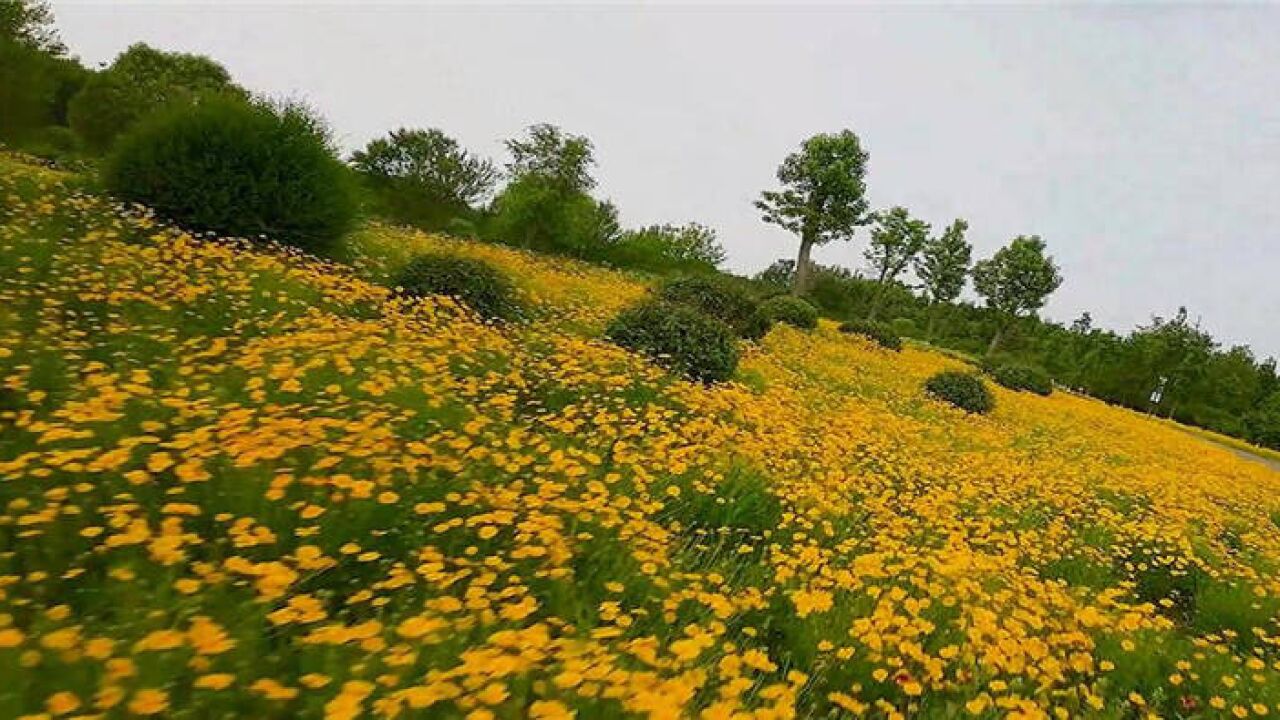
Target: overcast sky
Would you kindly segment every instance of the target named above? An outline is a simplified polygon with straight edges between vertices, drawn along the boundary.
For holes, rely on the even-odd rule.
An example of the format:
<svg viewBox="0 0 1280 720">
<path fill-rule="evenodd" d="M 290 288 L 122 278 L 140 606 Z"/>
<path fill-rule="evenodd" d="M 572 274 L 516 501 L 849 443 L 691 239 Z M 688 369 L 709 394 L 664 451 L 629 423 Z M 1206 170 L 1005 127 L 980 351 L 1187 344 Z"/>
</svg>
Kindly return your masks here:
<svg viewBox="0 0 1280 720">
<path fill-rule="evenodd" d="M 777 163 L 810 134 L 851 128 L 870 153 L 869 192 L 874 207 L 904 205 L 939 229 L 955 217 L 967 217 L 977 257 L 985 257 L 1017 234 L 1041 234 L 1067 278 L 1044 314 L 1066 323 L 1087 309 L 1101 325 L 1123 331 L 1184 304 L 1223 343 L 1251 343 L 1260 356 L 1280 353 L 1280 6 L 1247 8 L 851 7 L 784 8 L 566 7 L 301 6 L 256 4 L 186 5 L 52 3 L 66 44 L 88 64 L 107 62 L 132 42 L 212 55 L 249 89 L 305 98 L 322 111 L 348 149 L 398 126 L 438 127 L 478 152 L 503 161 L 502 141 L 534 122 L 551 122 L 592 139 L 597 147 L 599 193 L 616 201 L 626 225 L 697 220 L 718 228 L 734 271 L 753 272 L 796 251 L 795 238 L 760 221 L 751 201 L 773 182 Z M 819 249 L 817 261 L 860 268 L 865 235 Z"/>
</svg>

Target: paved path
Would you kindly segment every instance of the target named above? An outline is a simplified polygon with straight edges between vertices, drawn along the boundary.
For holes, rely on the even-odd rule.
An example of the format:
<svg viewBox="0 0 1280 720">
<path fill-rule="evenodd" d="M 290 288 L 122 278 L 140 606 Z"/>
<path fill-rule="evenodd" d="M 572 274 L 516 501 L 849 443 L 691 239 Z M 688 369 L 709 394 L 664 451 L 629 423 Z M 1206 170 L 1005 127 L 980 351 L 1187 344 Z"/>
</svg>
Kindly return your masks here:
<svg viewBox="0 0 1280 720">
<path fill-rule="evenodd" d="M 1227 450 L 1242 458 L 1263 464 L 1280 473 L 1280 461 L 1267 456 L 1260 455 L 1255 453 L 1226 444 L 1218 442 L 1208 437 L 1184 429 L 1184 431 L 1205 442 Z"/>
</svg>

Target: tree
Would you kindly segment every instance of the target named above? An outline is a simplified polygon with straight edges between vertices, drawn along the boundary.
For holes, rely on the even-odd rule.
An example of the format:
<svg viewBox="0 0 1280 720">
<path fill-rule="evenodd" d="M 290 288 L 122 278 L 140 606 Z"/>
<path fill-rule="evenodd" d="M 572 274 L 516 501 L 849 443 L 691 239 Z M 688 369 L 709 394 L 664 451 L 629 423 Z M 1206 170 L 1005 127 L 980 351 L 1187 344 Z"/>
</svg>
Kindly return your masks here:
<svg viewBox="0 0 1280 720">
<path fill-rule="evenodd" d="M 10 40 L 29 48 L 55 56 L 60 56 L 66 54 L 66 46 L 62 43 L 55 26 L 53 14 L 47 0 L 0 0 L 0 41 Z"/>
<path fill-rule="evenodd" d="M 1090 334 L 1093 330 L 1093 319 L 1090 312 L 1084 311 L 1077 319 L 1073 321 L 1070 327 L 1070 332 L 1077 335 L 1086 336 Z"/>
<path fill-rule="evenodd" d="M 727 258 L 714 229 L 692 222 L 681 226 L 668 224 L 654 225 L 623 233 L 610 251 L 611 259 L 619 265 L 660 272 L 671 270 L 712 271 Z"/>
<path fill-rule="evenodd" d="M 1246 418 L 1246 424 L 1249 441 L 1261 446 L 1280 450 L 1280 392 L 1274 392 L 1262 400 Z"/>
<path fill-rule="evenodd" d="M 513 158 L 507 165 L 507 170 L 514 182 L 527 177 L 538 177 L 550 183 L 555 189 L 565 192 L 589 192 L 596 184 L 590 173 L 595 162 L 593 144 L 586 137 L 564 133 L 560 128 L 546 123 L 530 126 L 526 132 L 528 137 L 521 139 L 510 139 L 505 143 Z"/>
<path fill-rule="evenodd" d="M 84 82 L 88 73 L 73 59 L 47 52 L 7 37 L 0 37 L 0 141 L 21 145 L 33 140 L 38 141 L 42 133 L 47 136 L 53 127 L 65 125 L 68 98 L 76 92 Z"/>
<path fill-rule="evenodd" d="M 929 306 L 928 310 L 929 318 L 926 334 L 927 340 L 932 338 L 935 304 L 954 302 L 963 290 L 969 271 L 973 247 L 964 239 L 969 224 L 963 219 L 957 219 L 940 235 L 929 239 L 914 260 L 914 270 L 920 281 Z"/>
<path fill-rule="evenodd" d="M 795 260 L 783 258 L 776 260 L 763 270 L 752 277 L 755 281 L 769 285 L 779 290 L 784 290 L 793 286 L 795 273 Z"/>
<path fill-rule="evenodd" d="M 988 259 L 977 262 L 973 271 L 975 289 L 985 300 L 988 307 L 997 315 L 999 322 L 987 349 L 988 355 L 995 351 L 1010 325 L 1020 317 L 1033 313 L 1042 307 L 1050 294 L 1060 286 L 1063 279 L 1052 257 L 1045 254 L 1046 245 L 1039 236 L 1018 236 Z"/>
<path fill-rule="evenodd" d="M 597 201 L 587 193 L 596 184 L 589 171 L 595 163 L 592 143 L 585 137 L 568 134 L 548 123 L 528 127 L 525 138 L 508 140 L 506 144 L 513 158 L 506 166 L 511 180 L 494 202 L 494 215 L 490 227 L 493 235 L 499 240 L 528 248 L 562 253 L 593 260 L 604 259 L 609 246 L 617 241 L 620 231 L 616 208 L 612 203 Z"/>
<path fill-rule="evenodd" d="M 488 225 L 489 234 L 497 240 L 514 245 L 544 252 L 560 253 L 591 260 L 602 260 L 620 233 L 616 207 L 611 202 L 600 202 L 583 192 L 566 192 L 544 178 L 531 175 L 511 182 L 494 201 L 492 218 Z"/>
<path fill-rule="evenodd" d="M 870 243 L 863 255 L 871 265 L 879 285 L 868 315 L 868 319 L 875 319 L 880 307 L 885 285 L 894 281 L 913 259 L 917 257 L 929 239 L 930 224 L 911 217 L 907 209 L 899 206 L 875 215 L 875 226 L 872 230 Z"/>
<path fill-rule="evenodd" d="M 201 94 L 226 93 L 243 97 L 247 94 L 232 82 L 227 70 L 212 59 L 199 55 L 161 51 L 141 43 L 131 46 L 118 56 L 109 68 L 92 76 L 70 103 L 68 119 L 72 128 L 91 150 L 102 152 L 108 149 L 120 135 L 146 116 L 173 102 L 191 102 Z"/>
<path fill-rule="evenodd" d="M 1150 325 L 1140 327 L 1130 336 L 1130 343 L 1134 349 L 1134 361 L 1145 376 L 1145 392 L 1160 390 L 1158 399 L 1152 401 L 1152 411 L 1165 409 L 1167 415 L 1172 415 L 1180 404 L 1189 400 L 1193 386 L 1203 377 L 1216 344 L 1210 336 L 1189 320 L 1187 309 L 1181 306 L 1173 318 L 1153 317 Z"/>
<path fill-rule="evenodd" d="M 387 137 L 373 140 L 365 148 L 352 154 L 352 164 L 369 182 L 385 203 L 390 214 L 398 220 L 432 229 L 444 227 L 451 219 L 468 215 L 473 207 L 491 193 L 500 174 L 492 162 L 473 155 L 438 129 L 401 129 L 391 131 Z"/>
<path fill-rule="evenodd" d="M 845 130 L 835 134 L 818 134 L 804 141 L 799 151 L 786 157 L 776 173 L 782 189 L 763 192 L 754 206 L 763 212 L 763 222 L 777 225 L 800 237 L 793 292 L 801 295 L 809 288 L 812 247 L 833 241 L 850 239 L 858 227 L 869 224 L 865 179 L 868 155 L 862 148 L 858 137 L 851 131 Z"/>
</svg>

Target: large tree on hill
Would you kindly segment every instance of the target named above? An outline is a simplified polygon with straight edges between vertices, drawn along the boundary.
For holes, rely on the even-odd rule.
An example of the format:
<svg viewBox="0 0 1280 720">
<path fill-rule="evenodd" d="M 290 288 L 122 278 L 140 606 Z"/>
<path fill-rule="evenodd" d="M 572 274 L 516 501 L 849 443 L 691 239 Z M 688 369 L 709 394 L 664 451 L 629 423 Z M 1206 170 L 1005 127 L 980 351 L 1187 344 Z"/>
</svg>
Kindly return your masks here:
<svg viewBox="0 0 1280 720">
<path fill-rule="evenodd" d="M 222 65 L 205 56 L 159 50 L 137 42 L 118 56 L 109 68 L 94 75 L 71 101 L 68 111 L 70 125 L 90 149 L 99 152 L 109 149 L 119 136 L 131 128 L 142 118 L 171 103 L 192 101 L 200 95 L 210 93 L 227 93 L 243 97 L 248 95 L 232 82 L 230 75 Z"/>
<path fill-rule="evenodd" d="M 919 279 L 927 302 L 928 322 L 925 339 L 931 339 L 934 321 L 934 305 L 956 301 L 963 290 L 968 275 L 972 254 L 972 245 L 964 238 L 968 228 L 967 221 L 958 218 L 938 236 L 929 239 L 914 260 L 914 271 Z"/>
<path fill-rule="evenodd" d="M 0 41 L 11 41 L 29 48 L 57 56 L 66 54 L 66 46 L 62 43 L 54 23 L 54 18 L 48 2 L 44 0 L 0 0 Z"/>
<path fill-rule="evenodd" d="M 616 207 L 611 202 L 599 202 L 588 193 L 596 184 L 590 172 L 595 163 L 592 143 L 586 137 L 569 134 L 548 123 L 529 127 L 525 136 L 507 141 L 511 159 L 506 166 L 510 181 L 493 203 L 493 216 L 489 228 L 492 236 L 505 242 L 538 250 L 562 253 L 593 260 L 602 259 L 607 248 L 616 241 L 620 233 Z"/>
<path fill-rule="evenodd" d="M 438 129 L 401 129 L 391 131 L 388 136 L 371 141 L 365 148 L 352 154 L 352 164 L 378 193 L 388 212 L 398 220 L 432 229 L 440 229 L 451 219 L 468 215 L 473 207 L 491 194 L 500 173 L 491 161 L 474 156 Z"/>
<path fill-rule="evenodd" d="M 1044 305 L 1049 295 L 1061 285 L 1063 279 L 1052 257 L 1045 254 L 1046 246 L 1040 236 L 1018 236 L 988 259 L 980 261 L 974 266 L 973 275 L 975 288 L 998 318 L 997 328 L 987 348 L 987 354 L 994 352 L 1011 324 L 1024 315 L 1032 314 Z"/>
<path fill-rule="evenodd" d="M 838 133 L 816 135 L 804 141 L 799 151 L 787 156 L 777 170 L 777 177 L 782 187 L 775 191 L 764 191 L 754 205 L 763 213 L 764 221 L 784 228 L 800 237 L 793 290 L 797 294 L 803 294 L 809 287 L 812 247 L 836 240 L 849 240 L 858 227 L 869 224 L 865 179 L 868 155 L 862 148 L 859 139 L 852 131 L 844 130 Z"/>
<path fill-rule="evenodd" d="M 591 170 L 595 163 L 593 143 L 586 137 L 566 133 L 556 126 L 543 123 L 527 127 L 526 137 L 510 139 L 505 143 L 512 159 L 507 164 L 507 172 L 515 182 L 528 177 L 540 178 L 562 192 L 588 192 L 595 187 L 595 180 L 591 175 Z"/>
<path fill-rule="evenodd" d="M 871 240 L 864 253 L 865 259 L 870 263 L 878 284 L 868 315 L 868 319 L 875 319 L 882 303 L 886 284 L 895 281 L 913 259 L 917 257 L 929 239 L 930 225 L 924 221 L 911 217 L 906 208 L 899 206 L 875 215 L 875 224 L 871 232 Z"/>
</svg>

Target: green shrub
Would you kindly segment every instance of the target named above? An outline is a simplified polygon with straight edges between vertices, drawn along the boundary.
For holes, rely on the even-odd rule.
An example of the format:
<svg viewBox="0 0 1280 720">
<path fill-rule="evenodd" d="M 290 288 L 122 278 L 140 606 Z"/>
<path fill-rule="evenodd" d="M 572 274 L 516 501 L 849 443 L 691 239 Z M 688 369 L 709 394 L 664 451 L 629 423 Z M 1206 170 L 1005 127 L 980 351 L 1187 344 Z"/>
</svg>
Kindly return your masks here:
<svg viewBox="0 0 1280 720">
<path fill-rule="evenodd" d="M 789 295 L 780 295 L 769 299 L 760 305 L 760 311 L 766 318 L 773 322 L 782 322 L 803 329 L 813 329 L 817 327 L 818 321 L 818 311 L 812 304 L 800 298 Z"/>
<path fill-rule="evenodd" d="M 1044 396 L 1051 395 L 1053 388 L 1052 380 L 1047 374 L 1038 369 L 1023 365 L 1009 363 L 997 365 L 989 370 L 989 374 L 996 383 L 1004 387 L 1017 391 L 1027 391 Z"/>
<path fill-rule="evenodd" d="M 995 403 L 993 396 L 979 375 L 957 371 L 944 371 L 934 375 L 927 380 L 924 387 L 927 395 L 971 413 L 984 414 L 994 409 Z"/>
<path fill-rule="evenodd" d="M 248 95 L 232 82 L 226 69 L 206 56 L 163 51 L 136 42 L 117 56 L 109 68 L 89 75 L 67 105 L 67 121 L 88 150 L 97 153 L 107 152 L 120 137 L 143 119 L 170 104 L 193 105 L 205 94 L 229 94 L 244 100 Z"/>
<path fill-rule="evenodd" d="M 917 327 L 915 321 L 909 318 L 900 318 L 894 319 L 889 325 L 894 333 L 899 336 L 914 336 L 918 334 Z"/>
<path fill-rule="evenodd" d="M 840 332 L 861 336 L 887 349 L 898 351 L 902 349 L 902 342 L 898 334 L 884 324 L 872 321 L 860 320 L 851 320 L 841 324 L 839 328 Z"/>
<path fill-rule="evenodd" d="M 732 377 L 738 363 L 738 350 L 734 333 L 726 324 L 691 307 L 662 301 L 648 301 L 624 310 L 611 322 L 605 334 L 608 339 L 625 348 L 647 355 L 662 367 L 696 381 L 709 382 L 723 381 Z"/>
<path fill-rule="evenodd" d="M 1248 438 L 1250 442 L 1261 446 L 1280 450 L 1280 391 L 1272 393 L 1256 406 L 1254 410 L 1246 416 L 1245 423 L 1248 430 Z"/>
<path fill-rule="evenodd" d="M 263 103 L 249 103 L 230 97 L 208 96 L 195 106 L 175 105 L 144 120 L 119 141 L 103 172 L 108 189 L 123 199 L 149 205 L 159 213 L 191 229 L 252 238 L 265 237 L 321 254 L 350 227 L 355 211 L 355 200 L 348 169 L 334 157 L 319 120 L 296 106 L 276 107 Z"/>
<path fill-rule="evenodd" d="M 740 337 L 753 340 L 759 339 L 767 333 L 772 321 L 762 313 L 758 302 L 748 291 L 724 278 L 711 276 L 697 276 L 674 279 L 664 284 L 658 294 L 662 301 L 687 306 L 718 320 L 729 326 Z"/>
<path fill-rule="evenodd" d="M 682 226 L 666 225 L 656 225 L 624 232 L 609 247 L 605 257 L 612 265 L 661 274 L 688 273 L 714 273 L 717 266 L 725 260 L 725 252 L 717 239 L 714 229 L 695 223 L 690 223 Z"/>
<path fill-rule="evenodd" d="M 397 283 L 403 293 L 411 296 L 442 295 L 456 299 L 486 319 L 510 319 L 518 315 L 519 307 L 512 284 L 504 275 L 487 263 L 479 260 L 444 254 L 427 254 L 414 257 L 399 275 Z"/>
</svg>

